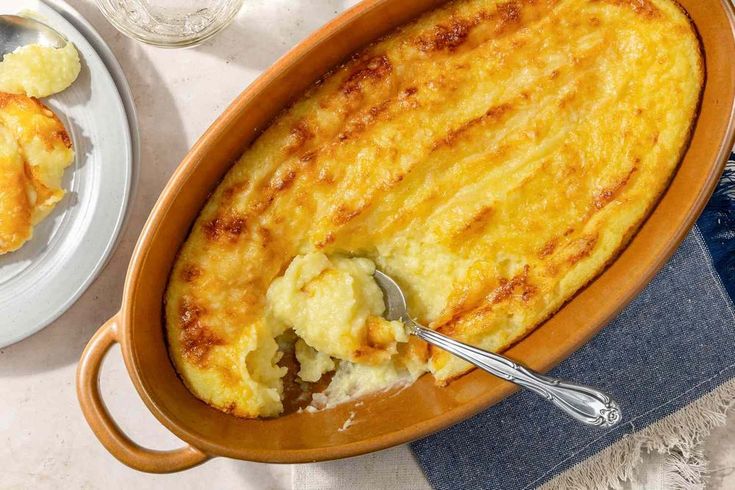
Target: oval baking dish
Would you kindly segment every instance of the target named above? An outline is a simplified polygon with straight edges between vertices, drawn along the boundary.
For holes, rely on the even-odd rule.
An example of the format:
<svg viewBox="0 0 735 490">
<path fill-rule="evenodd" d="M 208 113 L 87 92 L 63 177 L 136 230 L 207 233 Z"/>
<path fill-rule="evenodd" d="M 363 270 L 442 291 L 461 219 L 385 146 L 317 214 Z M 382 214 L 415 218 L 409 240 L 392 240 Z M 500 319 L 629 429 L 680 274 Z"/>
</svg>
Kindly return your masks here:
<svg viewBox="0 0 735 490">
<path fill-rule="evenodd" d="M 80 360 L 77 383 L 78 395 L 86 419 L 102 443 L 120 461 L 139 470 L 154 472 L 179 471 L 216 456 L 275 463 L 296 463 L 348 457 L 411 441 L 456 423 L 502 399 L 513 391 L 513 386 L 477 370 L 440 389 L 428 375 L 398 393 L 375 395 L 361 403 L 349 403 L 318 413 L 295 413 L 269 420 L 238 418 L 213 409 L 193 396 L 178 377 L 168 357 L 162 320 L 163 295 L 175 255 L 211 191 L 238 157 L 275 115 L 323 74 L 364 45 L 436 5 L 440 0 L 368 0 L 341 15 L 292 50 L 243 92 L 192 148 L 169 182 L 153 210 L 140 237 L 127 274 L 121 310 L 95 333 Z M 640 291 L 676 249 L 712 193 L 733 143 L 733 105 L 735 98 L 735 18 L 728 0 L 681 0 L 701 35 L 707 74 L 700 112 L 689 147 L 667 191 L 633 240 L 612 265 L 550 319 L 506 353 L 536 370 L 546 371 L 574 352 L 619 312 Z M 111 418 L 100 397 L 97 378 L 103 356 L 113 343 L 120 342 L 128 373 L 145 404 L 160 422 L 189 445 L 181 449 L 161 452 L 142 448 L 125 436 Z M 353 411 L 357 422 L 349 431 L 338 431 Z"/>
</svg>

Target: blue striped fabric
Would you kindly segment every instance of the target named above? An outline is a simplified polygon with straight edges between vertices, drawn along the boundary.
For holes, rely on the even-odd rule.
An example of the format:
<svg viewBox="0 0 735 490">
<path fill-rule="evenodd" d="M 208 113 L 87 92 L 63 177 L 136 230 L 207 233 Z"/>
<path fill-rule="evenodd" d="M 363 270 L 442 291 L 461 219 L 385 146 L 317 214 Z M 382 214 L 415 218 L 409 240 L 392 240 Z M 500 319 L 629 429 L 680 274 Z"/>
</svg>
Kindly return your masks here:
<svg viewBox="0 0 735 490">
<path fill-rule="evenodd" d="M 530 489 L 538 486 L 631 433 L 638 431 L 692 402 L 735 376 L 735 311 L 732 300 L 735 288 L 735 166 L 731 161 L 713 197 L 693 230 L 670 261 L 642 293 L 624 312 L 589 343 L 552 371 L 553 375 L 597 386 L 613 394 L 624 410 L 625 423 L 611 430 L 592 430 L 568 419 L 531 393 L 520 392 L 469 420 L 413 444 L 412 448 L 431 484 L 437 489 Z"/>
</svg>

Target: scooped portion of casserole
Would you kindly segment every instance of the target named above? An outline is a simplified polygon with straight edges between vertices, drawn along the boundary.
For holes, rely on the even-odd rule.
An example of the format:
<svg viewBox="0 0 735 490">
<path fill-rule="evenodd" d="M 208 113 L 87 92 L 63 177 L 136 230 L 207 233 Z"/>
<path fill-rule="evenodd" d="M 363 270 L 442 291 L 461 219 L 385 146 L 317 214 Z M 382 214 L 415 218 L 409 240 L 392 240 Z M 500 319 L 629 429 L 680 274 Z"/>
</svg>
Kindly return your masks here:
<svg viewBox="0 0 735 490">
<path fill-rule="evenodd" d="M 672 0 L 461 0 L 450 2 L 372 44 L 325 77 L 274 121 L 233 166 L 203 209 L 177 259 L 166 294 L 166 327 L 171 357 L 184 382 L 195 395 L 216 408 L 242 417 L 275 416 L 283 411 L 283 352 L 295 351 L 302 383 L 314 392 L 311 405 L 319 409 L 370 392 L 409 382 L 428 371 L 441 385 L 470 370 L 469 364 L 406 336 L 400 327 L 385 321 L 370 275 L 374 265 L 395 278 L 406 292 L 411 314 L 427 326 L 485 349 L 503 351 L 550 316 L 612 261 L 633 235 L 665 189 L 687 145 L 704 80 L 704 63 L 696 33 L 685 12 Z"/>
<path fill-rule="evenodd" d="M 71 138 L 60 119 L 45 105 L 34 97 L 45 97 L 66 89 L 76 80 L 81 68 L 78 52 L 72 43 L 68 43 L 62 48 L 52 48 L 35 44 L 24 46 L 4 55 L 0 64 L 0 255 L 15 251 L 32 238 L 34 227 L 49 215 L 65 194 L 62 184 L 64 170 L 73 163 L 74 155 Z"/>
</svg>

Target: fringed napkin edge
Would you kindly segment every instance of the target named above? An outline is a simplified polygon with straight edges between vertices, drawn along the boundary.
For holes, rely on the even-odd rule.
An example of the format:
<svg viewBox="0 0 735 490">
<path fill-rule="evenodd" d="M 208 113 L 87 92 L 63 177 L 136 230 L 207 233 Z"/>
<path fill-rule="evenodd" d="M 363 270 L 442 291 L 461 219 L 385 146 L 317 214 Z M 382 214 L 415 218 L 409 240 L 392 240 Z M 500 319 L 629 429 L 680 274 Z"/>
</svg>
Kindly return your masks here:
<svg viewBox="0 0 735 490">
<path fill-rule="evenodd" d="M 639 432 L 627 435 L 611 446 L 583 461 L 539 487 L 540 490 L 575 489 L 605 490 L 609 488 L 622 490 L 625 481 L 634 481 L 635 471 L 645 452 L 656 452 L 666 455 L 664 463 L 664 483 L 666 487 L 675 490 L 704 489 L 708 464 L 703 452 L 704 441 L 714 428 L 722 426 L 726 423 L 728 410 L 735 404 L 735 379 L 731 379 L 685 407 L 652 424 Z"/>
</svg>

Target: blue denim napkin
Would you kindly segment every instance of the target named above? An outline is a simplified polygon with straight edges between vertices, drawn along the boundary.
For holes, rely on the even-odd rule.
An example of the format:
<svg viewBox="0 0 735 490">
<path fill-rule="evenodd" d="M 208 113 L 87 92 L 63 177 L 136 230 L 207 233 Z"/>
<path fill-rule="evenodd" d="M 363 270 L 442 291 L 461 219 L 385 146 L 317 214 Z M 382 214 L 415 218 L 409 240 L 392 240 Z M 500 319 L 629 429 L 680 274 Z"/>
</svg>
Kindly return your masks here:
<svg viewBox="0 0 735 490">
<path fill-rule="evenodd" d="M 532 393 L 519 392 L 475 417 L 444 431 L 412 444 L 412 448 L 430 483 L 437 489 L 525 489 L 534 488 L 614 443 L 627 434 L 639 431 L 701 397 L 735 376 L 735 311 L 732 300 L 735 289 L 735 167 L 731 161 L 712 199 L 693 230 L 670 261 L 633 303 L 589 343 L 552 371 L 553 375 L 600 387 L 613 395 L 623 408 L 624 422 L 612 430 L 591 429 L 569 419 Z"/>
</svg>

